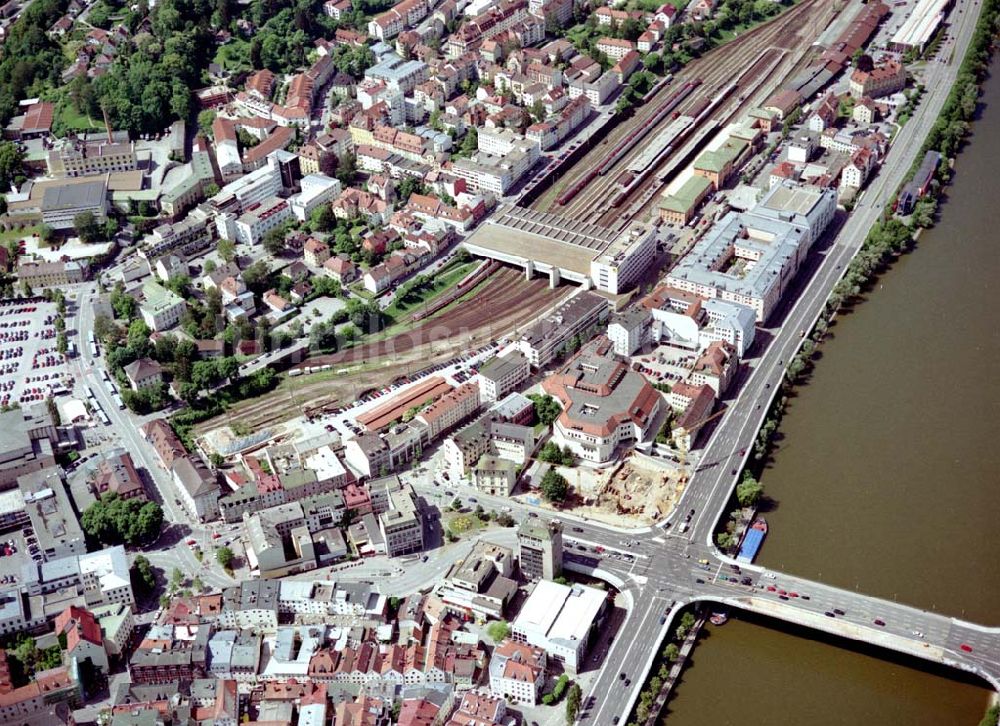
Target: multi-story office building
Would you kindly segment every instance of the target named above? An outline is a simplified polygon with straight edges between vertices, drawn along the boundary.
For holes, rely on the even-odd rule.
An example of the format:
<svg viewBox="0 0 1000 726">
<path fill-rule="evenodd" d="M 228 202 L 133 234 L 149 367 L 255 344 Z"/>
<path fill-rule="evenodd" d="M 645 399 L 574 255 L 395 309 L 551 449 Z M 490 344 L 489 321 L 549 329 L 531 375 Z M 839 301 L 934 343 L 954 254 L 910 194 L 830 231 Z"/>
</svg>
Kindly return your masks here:
<svg viewBox="0 0 1000 726">
<path fill-rule="evenodd" d="M 553 579 L 561 575 L 563 546 L 562 541 L 562 525 L 554 520 L 547 523 L 534 518 L 527 518 L 520 524 L 517 534 L 517 555 L 522 576 L 530 580 Z"/>
</svg>

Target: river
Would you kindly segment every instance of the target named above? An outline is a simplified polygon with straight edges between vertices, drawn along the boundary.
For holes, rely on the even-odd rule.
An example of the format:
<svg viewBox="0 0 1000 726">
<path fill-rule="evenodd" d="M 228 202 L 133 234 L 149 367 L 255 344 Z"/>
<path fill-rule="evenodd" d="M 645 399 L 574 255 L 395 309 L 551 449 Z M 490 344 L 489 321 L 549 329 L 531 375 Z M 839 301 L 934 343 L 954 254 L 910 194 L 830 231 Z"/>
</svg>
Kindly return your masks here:
<svg viewBox="0 0 1000 726">
<path fill-rule="evenodd" d="M 1000 155 L 1000 78 L 988 79 L 982 96 L 985 107 L 970 142 L 961 155 L 937 226 L 922 236 L 917 247 L 880 280 L 865 302 L 835 322 L 809 384 L 799 387 L 782 423 L 780 444 L 761 482 L 778 506 L 767 515 L 771 530 L 758 561 L 774 568 L 991 625 L 1000 625 L 1000 559 L 997 555 L 1000 506 L 1000 468 L 996 454 L 1000 433 L 1000 332 L 996 291 L 1000 282 L 1000 225 L 994 215 Z M 809 723 L 813 726 L 841 724 L 976 725 L 987 703 L 989 689 L 920 670 L 917 663 L 894 663 L 867 649 L 860 652 L 736 619 L 711 633 L 698 647 L 669 708 L 668 726 L 735 724 Z"/>
</svg>

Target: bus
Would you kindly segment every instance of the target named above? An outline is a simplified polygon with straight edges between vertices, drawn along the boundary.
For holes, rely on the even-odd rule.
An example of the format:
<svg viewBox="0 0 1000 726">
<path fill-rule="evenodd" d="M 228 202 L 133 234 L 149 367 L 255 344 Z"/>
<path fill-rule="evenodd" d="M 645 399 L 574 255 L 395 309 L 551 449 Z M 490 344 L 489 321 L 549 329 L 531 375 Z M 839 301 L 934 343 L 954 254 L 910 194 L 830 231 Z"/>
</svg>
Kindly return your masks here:
<svg viewBox="0 0 1000 726">
<path fill-rule="evenodd" d="M 125 405 L 120 395 L 116 393 L 112 395 L 112 399 L 116 406 L 121 410 L 125 409 Z"/>
</svg>

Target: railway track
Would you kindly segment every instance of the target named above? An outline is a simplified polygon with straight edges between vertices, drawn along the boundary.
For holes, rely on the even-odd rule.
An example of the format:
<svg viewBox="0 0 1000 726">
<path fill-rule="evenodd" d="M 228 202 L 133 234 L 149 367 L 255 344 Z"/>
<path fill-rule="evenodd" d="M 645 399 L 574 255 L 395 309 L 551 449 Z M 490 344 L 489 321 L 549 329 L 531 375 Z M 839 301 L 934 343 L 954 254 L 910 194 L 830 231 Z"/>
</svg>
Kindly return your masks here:
<svg viewBox="0 0 1000 726">
<path fill-rule="evenodd" d="M 692 62 L 663 87 L 656 96 L 666 98 L 697 78 L 701 83 L 696 92 L 691 94 L 674 110 L 684 116 L 699 104 L 711 99 L 732 82 L 733 77 L 748 69 L 769 48 L 789 50 L 801 44 L 803 34 L 809 34 L 830 13 L 825 0 L 804 0 L 799 5 L 771 21 Z M 616 195 L 615 183 L 627 167 L 643 150 L 643 144 L 636 144 L 611 161 L 612 151 L 637 130 L 644 129 L 643 138 L 651 138 L 673 120 L 669 117 L 652 124 L 661 105 L 653 98 L 639 110 L 631 121 L 611 133 L 575 166 L 580 171 L 567 181 L 564 191 L 573 187 L 599 167 L 607 170 L 603 176 L 592 177 L 565 206 L 537 201 L 534 207 L 573 218 L 606 218 L 615 216 L 607 213 L 609 201 Z"/>
</svg>

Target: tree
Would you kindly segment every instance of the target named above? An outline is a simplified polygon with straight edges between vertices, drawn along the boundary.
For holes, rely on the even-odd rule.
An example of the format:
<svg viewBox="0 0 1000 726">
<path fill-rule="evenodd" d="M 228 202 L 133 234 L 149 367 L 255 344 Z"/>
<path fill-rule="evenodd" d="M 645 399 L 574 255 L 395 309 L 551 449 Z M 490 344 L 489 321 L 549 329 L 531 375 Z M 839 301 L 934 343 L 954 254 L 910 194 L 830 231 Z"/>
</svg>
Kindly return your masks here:
<svg viewBox="0 0 1000 726">
<path fill-rule="evenodd" d="M 568 466 L 574 464 L 574 457 L 571 451 L 567 446 L 565 449 L 560 448 L 554 441 L 550 440 L 543 446 L 538 455 L 538 459 L 545 462 L 558 465 L 564 465 Z"/>
<path fill-rule="evenodd" d="M 549 469 L 543 477 L 540 486 L 541 492 L 547 501 L 559 503 L 564 501 L 567 495 L 569 486 L 567 480 L 554 469 Z"/>
<path fill-rule="evenodd" d="M 680 623 L 677 628 L 675 634 L 678 640 L 684 640 L 695 623 L 695 617 L 689 612 L 685 612 L 682 616 Z"/>
<path fill-rule="evenodd" d="M 664 658 L 669 662 L 672 663 L 678 659 L 680 654 L 680 648 L 674 643 L 669 643 L 665 648 L 663 654 Z"/>
<path fill-rule="evenodd" d="M 232 262 L 235 258 L 235 245 L 233 241 L 226 239 L 220 239 L 217 246 L 217 250 L 221 258 L 227 263 Z"/>
<path fill-rule="evenodd" d="M 199 131 L 205 136 L 211 140 L 213 137 L 213 123 L 216 117 L 216 113 L 214 111 L 205 109 L 198 114 L 197 120 Z"/>
<path fill-rule="evenodd" d="M 267 232 L 264 237 L 263 242 L 263 246 L 266 251 L 273 256 L 277 256 L 285 250 L 285 232 L 283 227 L 278 227 Z"/>
<path fill-rule="evenodd" d="M 756 504 L 760 500 L 764 487 L 749 474 L 745 474 L 743 481 L 738 484 L 736 490 L 736 497 L 741 507 L 750 507 Z"/>
<path fill-rule="evenodd" d="M 86 211 L 74 215 L 73 225 L 77 235 L 83 243 L 87 244 L 97 242 L 101 240 L 103 235 L 103 231 L 92 212 Z"/>
<path fill-rule="evenodd" d="M 356 157 L 352 152 L 347 152 L 340 157 L 336 174 L 337 179 L 345 186 L 350 186 L 353 181 L 357 169 L 356 162 Z"/>
<path fill-rule="evenodd" d="M 13 141 L 0 142 L 0 193 L 4 194 L 9 191 L 12 183 L 17 183 L 19 179 L 24 178 L 24 154 Z"/>
<path fill-rule="evenodd" d="M 145 556 L 140 554 L 135 557 L 130 571 L 133 588 L 145 594 L 151 594 L 155 589 L 156 585 L 156 580 L 150 562 Z"/>
<path fill-rule="evenodd" d="M 582 701 L 582 688 L 575 682 L 570 688 L 567 695 L 566 706 L 566 722 L 571 725 L 576 721 Z"/>
<path fill-rule="evenodd" d="M 221 547 L 216 550 L 216 558 L 219 564 L 225 569 L 230 569 L 232 565 L 234 557 L 233 551 L 228 547 Z"/>
<path fill-rule="evenodd" d="M 335 177 L 339 164 L 339 159 L 336 154 L 327 152 L 321 154 L 318 163 L 320 173 L 330 177 Z"/>
<path fill-rule="evenodd" d="M 494 643 L 499 643 L 506 639 L 509 633 L 509 627 L 508 623 L 502 620 L 490 622 L 486 629 L 487 633 Z"/>
<path fill-rule="evenodd" d="M 336 226 L 336 217 L 333 212 L 332 207 L 328 204 L 322 204 L 313 211 L 310 216 L 310 226 L 314 231 L 323 232 L 331 232 Z"/>
<path fill-rule="evenodd" d="M 550 426 L 557 419 L 560 414 L 562 409 L 556 399 L 546 394 L 529 394 L 528 398 L 533 402 L 534 406 L 535 417 L 537 421 L 545 426 Z"/>
<path fill-rule="evenodd" d="M 145 502 L 137 498 L 121 499 L 116 493 L 106 493 L 83 512 L 81 519 L 81 527 L 88 536 L 106 545 L 125 544 L 132 545 L 153 541 L 159 537 L 163 521 L 163 514 L 160 505 L 154 502 Z"/>
<path fill-rule="evenodd" d="M 270 270 L 267 264 L 262 260 L 258 260 L 243 271 L 243 278 L 245 283 L 249 289 L 257 294 L 263 293 L 269 287 Z"/>
</svg>

